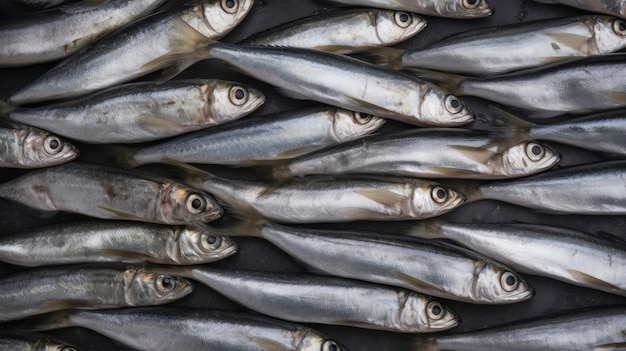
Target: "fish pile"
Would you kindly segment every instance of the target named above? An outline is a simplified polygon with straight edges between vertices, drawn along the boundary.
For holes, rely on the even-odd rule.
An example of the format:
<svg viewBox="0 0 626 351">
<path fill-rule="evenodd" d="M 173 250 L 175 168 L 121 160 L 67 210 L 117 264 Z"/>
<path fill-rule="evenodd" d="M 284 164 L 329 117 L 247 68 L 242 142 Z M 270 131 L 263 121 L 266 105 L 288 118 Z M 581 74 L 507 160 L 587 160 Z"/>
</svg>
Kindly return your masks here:
<svg viewBox="0 0 626 351">
<path fill-rule="evenodd" d="M 203 350 L 333 351 L 379 349 L 429 351 L 618 350 L 626 347 L 626 240 L 622 217 L 626 212 L 626 55 L 617 52 L 626 48 L 626 3 L 604 0 L 536 0 L 578 8 L 522 2 L 514 22 L 494 10 L 511 4 L 494 0 L 328 0 L 320 4 L 303 0 L 293 21 L 271 26 L 274 8 L 293 9 L 294 2 L 269 4 L 252 0 L 14 0 L 35 8 L 15 10 L 24 14 L 0 20 L 0 74 L 12 77 L 0 105 L 0 203 L 7 231 L 0 236 L 0 351 L 45 350 L 76 351 L 95 345 L 97 350 L 111 350 L 110 341 L 136 351 Z M 66 333 L 69 343 L 40 332 L 81 326 L 96 332 L 88 341 Z M 446 36 L 430 29 L 455 22 L 462 30 Z M 536 19 L 533 11 L 562 12 L 566 15 Z"/>
</svg>

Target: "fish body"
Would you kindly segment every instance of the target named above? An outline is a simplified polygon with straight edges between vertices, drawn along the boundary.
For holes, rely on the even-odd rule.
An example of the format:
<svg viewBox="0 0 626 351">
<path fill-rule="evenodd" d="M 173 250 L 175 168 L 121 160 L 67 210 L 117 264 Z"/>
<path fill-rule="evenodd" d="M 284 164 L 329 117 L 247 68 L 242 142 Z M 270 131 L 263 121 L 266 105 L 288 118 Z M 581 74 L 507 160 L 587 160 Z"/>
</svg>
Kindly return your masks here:
<svg viewBox="0 0 626 351">
<path fill-rule="evenodd" d="M 47 335 L 34 333 L 14 332 L 5 332 L 0 335 L 0 351 L 78 351 L 78 349 L 67 343 Z"/>
<path fill-rule="evenodd" d="M 36 7 L 47 8 L 59 5 L 66 1 L 67 0 L 16 0 L 19 2 L 32 7 Z"/>
<path fill-rule="evenodd" d="M 238 83 L 214 80 L 196 80 L 171 81 L 161 85 L 149 82 L 120 85 L 78 100 L 37 107 L 17 107 L 8 113 L 8 119 L 42 128 L 70 138 L 88 143 L 135 143 L 156 140 L 220 124 L 240 118 L 252 112 L 265 102 L 265 98 L 258 90 Z"/>
<path fill-rule="evenodd" d="M 484 0 L 473 1 L 469 0 L 396 0 L 392 1 L 384 0 L 330 0 L 330 2 L 344 5 L 391 9 L 418 13 L 431 16 L 440 17 L 462 19 L 484 18 L 492 15 L 494 12 L 488 1 Z"/>
<path fill-rule="evenodd" d="M 0 167 L 17 168 L 39 168 L 53 166 L 69 162 L 78 157 L 79 151 L 70 143 L 46 131 L 21 124 L 4 121 L 0 123 Z"/>
<path fill-rule="evenodd" d="M 622 0 L 533 0 L 537 2 L 552 4 L 560 4 L 569 6 L 592 12 L 607 14 L 624 18 L 626 18 L 626 1 Z"/>
</svg>

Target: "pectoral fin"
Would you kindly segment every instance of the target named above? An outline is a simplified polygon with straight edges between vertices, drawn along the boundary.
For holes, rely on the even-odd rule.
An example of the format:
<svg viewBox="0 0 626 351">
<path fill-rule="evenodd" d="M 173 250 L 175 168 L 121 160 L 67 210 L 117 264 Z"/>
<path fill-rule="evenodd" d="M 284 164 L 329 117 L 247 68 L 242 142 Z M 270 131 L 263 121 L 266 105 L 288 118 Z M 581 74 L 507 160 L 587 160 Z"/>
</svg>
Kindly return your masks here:
<svg viewBox="0 0 626 351">
<path fill-rule="evenodd" d="M 356 193 L 385 206 L 390 207 L 402 206 L 405 201 L 407 200 L 406 196 L 392 192 L 387 190 L 377 189 L 371 189 L 356 191 Z"/>
<path fill-rule="evenodd" d="M 623 289 L 603 280 L 577 270 L 568 270 L 572 277 L 577 280 L 582 281 L 590 285 L 600 287 L 606 290 L 613 290 L 611 291 L 619 290 L 623 291 Z"/>
<path fill-rule="evenodd" d="M 429 293 L 433 291 L 442 291 L 438 288 L 419 279 L 413 277 L 409 275 L 397 271 L 392 274 L 397 278 L 403 281 L 415 290 L 420 292 Z"/>
<path fill-rule="evenodd" d="M 617 343 L 598 345 L 594 346 L 594 350 L 601 350 L 606 351 L 610 350 L 611 351 L 615 351 L 626 350 L 626 342 L 622 342 L 624 343 Z"/>
<path fill-rule="evenodd" d="M 570 33 L 552 32 L 554 33 L 546 33 L 547 36 L 554 40 L 553 46 L 557 51 L 559 46 L 565 46 L 584 54 L 587 54 L 589 50 L 589 37 L 581 35 Z"/>
<path fill-rule="evenodd" d="M 128 220 L 137 221 L 145 221 L 145 219 L 134 214 L 129 213 L 109 208 L 101 206 L 96 206 L 97 209 L 107 212 L 114 215 L 119 218 Z"/>
</svg>

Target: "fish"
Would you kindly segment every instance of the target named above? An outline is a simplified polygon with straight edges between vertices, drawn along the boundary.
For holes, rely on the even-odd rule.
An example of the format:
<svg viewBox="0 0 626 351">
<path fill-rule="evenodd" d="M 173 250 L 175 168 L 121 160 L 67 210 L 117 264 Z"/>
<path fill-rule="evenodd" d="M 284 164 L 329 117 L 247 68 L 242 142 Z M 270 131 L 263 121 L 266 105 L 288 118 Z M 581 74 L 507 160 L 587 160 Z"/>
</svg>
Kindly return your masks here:
<svg viewBox="0 0 626 351">
<path fill-rule="evenodd" d="M 0 334 L 0 350 L 5 351 L 80 351 L 77 348 L 65 342 L 53 337 L 47 335 L 35 333 L 15 332 L 4 332 Z"/>
<path fill-rule="evenodd" d="M 251 216 L 244 220 L 212 229 L 215 235 L 260 237 L 270 242 L 315 272 L 333 276 L 398 287 L 441 298 L 477 304 L 508 304 L 526 300 L 534 296 L 534 290 L 522 277 L 505 266 L 477 253 L 457 246 L 436 241 L 386 233 L 329 230 L 301 228 L 274 223 L 261 218 Z"/>
<path fill-rule="evenodd" d="M 317 150 L 326 146 L 350 140 L 375 132 L 385 123 L 386 119 L 331 107 L 320 107 L 254 117 L 220 126 L 188 134 L 153 145 L 134 147 L 107 147 L 102 151 L 111 157 L 116 164 L 131 167 L 152 163 L 167 163 L 173 160 L 184 163 L 238 165 L 254 165 L 264 161 L 286 159 Z"/>
<path fill-rule="evenodd" d="M 184 273 L 185 277 L 199 281 L 216 291 L 252 310 L 277 318 L 294 322 L 341 325 L 406 333 L 418 333 L 442 331 L 453 328 L 460 323 L 458 316 L 448 307 L 430 297 L 404 289 L 400 289 L 346 279 L 305 274 L 284 274 L 248 271 L 218 269 L 205 266 L 194 266 Z"/>
<path fill-rule="evenodd" d="M 265 102 L 265 96 L 256 89 L 239 83 L 218 80 L 193 79 L 189 80 L 171 81 L 160 85 L 153 82 L 144 82 L 119 85 L 76 100 L 35 107 L 20 107 L 4 106 L 6 118 L 18 122 L 29 124 L 73 139 L 92 144 L 127 143 L 136 143 L 157 140 L 221 124 L 241 118 L 253 112 Z"/>
<path fill-rule="evenodd" d="M 25 125 L 4 121 L 0 121 L 0 167 L 28 169 L 48 167 L 63 164 L 71 161 L 75 159 L 79 156 L 79 150 L 72 144 L 55 135 L 43 130 Z"/>
<path fill-rule="evenodd" d="M 626 162 L 618 160 L 579 165 L 545 172 L 520 179 L 492 181 L 483 183 L 467 181 L 455 183 L 454 187 L 468 197 L 466 203 L 487 199 L 505 202 L 550 213 L 590 215 L 626 215 L 626 187 L 624 183 L 626 179 Z"/>
<path fill-rule="evenodd" d="M 99 309 L 163 304 L 177 300 L 193 292 L 193 284 L 188 280 L 171 274 L 172 269 L 137 266 L 110 265 L 106 266 L 91 265 L 73 266 L 44 267 L 5 275 L 0 279 L 0 296 L 5 303 L 0 308 L 0 321 L 10 321 L 64 309 Z"/>
<path fill-rule="evenodd" d="M 575 285 L 582 286 L 615 294 L 626 296 L 626 280 L 624 267 L 626 267 L 626 244 L 610 238 L 604 238 L 575 230 L 545 225 L 517 223 L 454 223 L 435 219 L 405 225 L 398 233 L 428 239 L 448 239 L 504 264 L 518 272 L 547 277 Z"/>
<path fill-rule="evenodd" d="M 487 0 L 396 0 L 392 1 L 382 0 L 326 0 L 329 2 L 349 6 L 358 6 L 398 10 L 412 12 L 431 16 L 448 18 L 463 19 L 469 19 L 489 17 L 495 12 Z"/>
<path fill-rule="evenodd" d="M 0 22 L 0 67 L 11 67 L 24 66 L 54 61 L 68 57 L 95 42 L 107 34 L 116 30 L 145 16 L 166 2 L 165 0 L 85 0 L 30 14 L 24 16 L 6 19 Z"/>
<path fill-rule="evenodd" d="M 486 75 L 497 74 L 540 66 L 556 62 L 577 59 L 583 57 L 608 54 L 623 49 L 626 45 L 626 22 L 622 19 L 609 16 L 592 15 L 544 20 L 474 30 L 454 35 L 420 47 L 406 50 L 386 48 L 378 48 L 368 49 L 369 54 L 375 58 L 376 63 L 397 69 L 416 67 L 472 75 Z"/>
<path fill-rule="evenodd" d="M 313 174 L 339 174 L 352 173 L 385 174 L 421 178 L 500 179 L 519 177 L 540 172 L 550 168 L 560 161 L 560 154 L 548 146 L 536 141 L 510 142 L 516 136 L 456 128 L 424 128 L 366 137 L 333 146 L 289 160 L 276 162 L 270 169 L 261 172 L 271 173 L 275 180 Z"/>
<path fill-rule="evenodd" d="M 61 4 L 65 2 L 67 0 L 16 0 L 17 2 L 22 3 L 28 6 L 34 7 L 45 8 L 53 7 Z"/>
<path fill-rule="evenodd" d="M 411 76 L 340 54 L 316 50 L 289 47 L 251 46 L 236 45 L 212 41 L 203 51 L 204 59 L 218 59 L 228 64 L 231 68 L 276 87 L 286 96 L 297 99 L 312 100 L 348 110 L 382 117 L 420 126 L 437 126 L 450 127 L 468 124 L 474 120 L 474 114 L 461 100 L 444 89 Z M 350 82 L 344 85 L 338 82 Z"/>
<path fill-rule="evenodd" d="M 193 167 L 179 165 L 175 171 L 184 183 L 196 188 L 205 190 L 224 203 L 235 214 L 243 217 L 258 214 L 263 217 L 281 222 L 294 223 L 347 222 L 361 220 L 378 220 L 391 221 L 428 218 L 449 212 L 463 203 L 465 197 L 452 189 L 444 187 L 435 182 L 420 179 L 366 176 L 338 177 L 323 176 L 294 179 L 278 184 L 274 184 L 267 182 L 226 179 Z"/>
<path fill-rule="evenodd" d="M 239 42 L 242 45 L 261 45 L 295 47 L 318 49 L 336 52 L 348 53 L 356 51 L 361 47 L 395 45 L 414 36 L 423 30 L 427 25 L 427 20 L 421 16 L 400 11 L 393 11 L 377 9 L 359 9 L 334 11 L 315 15 L 289 22 L 253 35 Z"/>
<path fill-rule="evenodd" d="M 176 265 L 199 264 L 212 262 L 229 257 L 237 252 L 239 246 L 231 238 L 215 236 L 208 232 L 186 227 L 161 225 L 135 222 L 84 220 L 75 222 L 54 224 L 5 234 L 0 239 L 0 261 L 23 266 L 40 266 L 97 262 L 149 263 Z"/>
<path fill-rule="evenodd" d="M 587 11 L 606 14 L 624 18 L 626 18 L 626 1 L 622 0 L 533 0 L 536 2 L 550 4 L 559 4 L 573 7 Z"/>
<path fill-rule="evenodd" d="M 240 312 L 202 309 L 196 308 L 139 307 L 123 309 L 94 311 L 63 311 L 33 318 L 21 324 L 20 328 L 34 330 L 46 330 L 70 327 L 82 327 L 95 331 L 134 349 L 145 351 L 170 351 L 174 349 L 195 350 L 248 351 L 254 350 L 289 351 L 348 351 L 341 344 L 308 327 L 271 318 Z"/>
<path fill-rule="evenodd" d="M 156 15 L 110 35 L 75 55 L 66 59 L 33 81 L 27 84 L 12 94 L 8 99 L 9 104 L 18 105 L 76 97 L 117 85 L 162 69 L 170 79 L 200 59 L 201 48 L 208 44 L 209 38 L 218 39 L 225 35 L 242 21 L 251 9 L 254 0 L 195 0 L 178 9 Z"/>
<path fill-rule="evenodd" d="M 223 209 L 207 194 L 171 180 L 141 171 L 116 169 L 111 167 L 78 163 L 69 164 L 32 171 L 0 185 L 0 197 L 17 202 L 34 209 L 45 212 L 64 211 L 104 219 L 118 219 L 175 225 L 187 225 L 198 228 L 206 227 L 205 223 L 220 218 Z"/>
<path fill-rule="evenodd" d="M 626 310 L 622 307 L 614 307 L 610 306 L 570 311 L 554 315 L 545 316 L 480 330 L 421 338 L 416 337 L 407 350 L 450 351 L 498 351 L 502 350 L 521 351 L 577 351 L 622 350 L 626 344 L 626 334 L 624 328 Z"/>
</svg>

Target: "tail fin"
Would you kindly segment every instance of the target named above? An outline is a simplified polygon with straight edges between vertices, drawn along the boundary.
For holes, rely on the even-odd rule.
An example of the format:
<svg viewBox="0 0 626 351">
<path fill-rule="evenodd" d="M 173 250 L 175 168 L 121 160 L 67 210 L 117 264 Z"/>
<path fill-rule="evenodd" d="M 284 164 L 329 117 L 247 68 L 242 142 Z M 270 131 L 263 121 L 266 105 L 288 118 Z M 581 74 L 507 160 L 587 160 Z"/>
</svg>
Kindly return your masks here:
<svg viewBox="0 0 626 351">
<path fill-rule="evenodd" d="M 20 331 L 43 331 L 66 328 L 73 326 L 70 317 L 73 311 L 69 310 L 60 311 L 36 316 L 35 316 L 16 323 L 15 328 Z"/>
<path fill-rule="evenodd" d="M 9 102 L 9 100 L 5 98 L 1 98 L 0 101 L 0 119 L 8 119 L 10 114 L 15 108 L 15 106 Z"/>
<path fill-rule="evenodd" d="M 465 95 L 463 91 L 461 86 L 463 82 L 467 79 L 466 77 L 450 73 L 419 68 L 409 68 L 402 71 L 412 76 L 431 82 L 447 90 L 455 95 Z"/>
<path fill-rule="evenodd" d="M 441 230 L 441 226 L 445 223 L 443 220 L 435 218 L 421 221 L 414 221 L 408 222 L 400 226 L 394 233 L 411 236 L 427 239 L 445 239 L 445 235 L 443 235 L 443 231 Z"/>
<path fill-rule="evenodd" d="M 162 162 L 174 166 L 168 169 L 174 174 L 174 178 L 181 180 L 182 182 L 201 189 L 204 188 L 203 184 L 208 180 L 213 179 L 217 179 L 218 177 L 208 172 L 185 163 L 173 159 L 165 158 Z"/>
<path fill-rule="evenodd" d="M 374 63 L 381 66 L 389 68 L 395 70 L 401 70 L 405 68 L 405 67 L 402 61 L 402 56 L 405 52 L 405 50 L 381 46 L 372 46 L 363 49 L 362 52 L 359 52 L 358 57 L 368 62 Z"/>
<path fill-rule="evenodd" d="M 484 197 L 482 193 L 481 186 L 484 182 L 479 180 L 442 180 L 441 183 L 464 195 L 466 199 L 464 204 L 466 204 L 484 199 Z"/>
<path fill-rule="evenodd" d="M 266 161 L 250 163 L 246 163 L 246 165 L 254 166 L 254 171 L 257 176 L 261 179 L 267 181 L 282 181 L 290 179 L 294 177 L 288 166 L 289 160 L 277 160 L 275 161 Z"/>
<path fill-rule="evenodd" d="M 532 139 L 529 134 L 534 124 L 526 121 L 512 114 L 493 105 L 488 105 L 488 114 L 480 116 L 480 121 L 484 124 L 486 129 L 492 132 L 501 139 L 509 141 L 511 143 L 518 143 Z"/>
<path fill-rule="evenodd" d="M 232 216 L 223 218 L 213 223 L 214 224 L 210 231 L 216 235 L 231 237 L 234 236 L 262 237 L 262 228 L 270 222 L 262 216 L 255 208 L 244 200 L 237 199 L 234 204 L 225 206 Z"/>
<path fill-rule="evenodd" d="M 101 153 L 112 163 L 117 166 L 124 168 L 134 168 L 139 166 L 142 164 L 133 159 L 137 151 L 137 148 L 129 146 L 117 145 L 107 145 L 100 148 Z"/>
<path fill-rule="evenodd" d="M 400 344 L 398 351 L 440 351 L 440 348 L 437 346 L 436 337 L 424 335 L 403 335 Z"/>
</svg>

